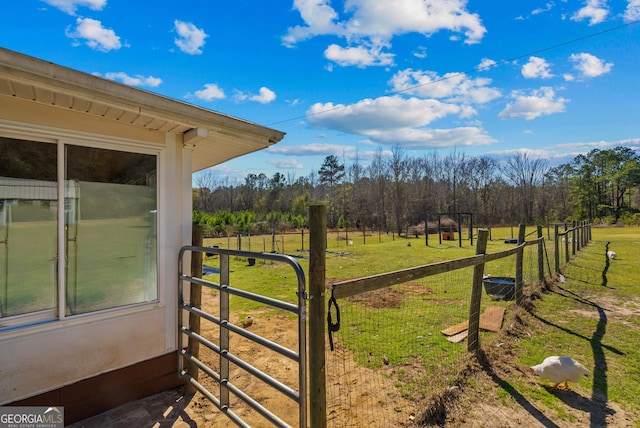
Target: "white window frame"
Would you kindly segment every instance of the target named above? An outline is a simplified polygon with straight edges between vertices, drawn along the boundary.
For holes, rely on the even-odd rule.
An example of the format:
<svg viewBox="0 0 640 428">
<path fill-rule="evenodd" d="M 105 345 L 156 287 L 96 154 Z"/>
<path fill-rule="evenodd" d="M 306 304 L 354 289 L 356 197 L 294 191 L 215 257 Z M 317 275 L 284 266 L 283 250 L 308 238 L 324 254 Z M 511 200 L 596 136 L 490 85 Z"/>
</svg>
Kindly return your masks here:
<svg viewBox="0 0 640 428">
<path fill-rule="evenodd" d="M 156 281 L 157 293 L 156 300 L 138 303 L 74 315 L 66 315 L 64 302 L 66 297 L 65 272 L 64 265 L 66 256 L 64 239 L 57 239 L 57 305 L 53 313 L 48 310 L 4 318 L 0 324 L 0 336 L 6 331 L 23 331 L 27 329 L 46 329 L 62 322 L 66 325 L 86 322 L 87 318 L 97 321 L 154 309 L 165 304 L 165 291 L 168 286 L 160 269 L 165 256 L 160 232 L 163 219 L 161 204 L 164 199 L 163 190 L 166 147 L 161 144 L 83 132 L 66 130 L 30 124 L 16 124 L 12 122 L 0 120 L 0 136 L 37 142 L 57 144 L 57 161 L 58 201 L 64 201 L 64 161 L 64 145 L 71 145 L 152 155 L 156 155 L 156 205 L 158 213 L 156 220 L 158 235 L 156 239 Z M 57 231 L 58 237 L 64 236 L 64 203 L 57 203 Z"/>
</svg>

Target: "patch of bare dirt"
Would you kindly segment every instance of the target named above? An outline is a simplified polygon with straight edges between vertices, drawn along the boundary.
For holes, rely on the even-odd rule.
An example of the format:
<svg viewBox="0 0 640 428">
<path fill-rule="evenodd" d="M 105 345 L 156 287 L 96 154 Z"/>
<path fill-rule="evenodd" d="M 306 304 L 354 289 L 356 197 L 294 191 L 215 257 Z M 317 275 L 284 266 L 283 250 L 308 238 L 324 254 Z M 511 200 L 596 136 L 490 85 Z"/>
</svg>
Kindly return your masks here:
<svg viewBox="0 0 640 428">
<path fill-rule="evenodd" d="M 640 315 L 640 299 L 636 298 L 622 301 L 613 296 L 598 296 L 589 299 L 595 304 L 604 309 L 607 316 L 607 320 L 613 322 L 619 322 L 623 324 L 627 327 L 635 329 L 639 328 L 638 323 L 629 321 L 628 318 Z M 582 310 L 577 309 L 569 311 L 585 317 L 598 320 L 600 316 L 599 312 L 596 311 Z"/>
<path fill-rule="evenodd" d="M 405 293 L 422 296 L 425 295 L 435 294 L 434 290 L 421 284 L 409 282 L 396 287 L 387 287 L 352 296 L 347 298 L 348 301 L 360 303 L 364 306 L 374 308 L 399 308 L 404 298 L 406 299 Z"/>
</svg>

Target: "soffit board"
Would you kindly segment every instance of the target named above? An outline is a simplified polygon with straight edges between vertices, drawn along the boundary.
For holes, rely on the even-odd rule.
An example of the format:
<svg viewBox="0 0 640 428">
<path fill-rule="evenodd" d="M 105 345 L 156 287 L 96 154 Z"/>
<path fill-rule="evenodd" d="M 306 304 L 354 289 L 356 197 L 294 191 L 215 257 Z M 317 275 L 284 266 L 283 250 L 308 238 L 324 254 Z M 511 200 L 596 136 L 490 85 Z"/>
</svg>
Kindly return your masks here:
<svg viewBox="0 0 640 428">
<path fill-rule="evenodd" d="M 282 139 L 285 133 L 226 115 L 98 77 L 63 67 L 0 48 L 0 95 L 18 98 L 116 121 L 154 131 L 184 134 L 194 129 L 205 130 L 206 135 L 193 144 L 194 153 L 192 170 L 197 171 L 239 156 L 266 148 Z"/>
</svg>

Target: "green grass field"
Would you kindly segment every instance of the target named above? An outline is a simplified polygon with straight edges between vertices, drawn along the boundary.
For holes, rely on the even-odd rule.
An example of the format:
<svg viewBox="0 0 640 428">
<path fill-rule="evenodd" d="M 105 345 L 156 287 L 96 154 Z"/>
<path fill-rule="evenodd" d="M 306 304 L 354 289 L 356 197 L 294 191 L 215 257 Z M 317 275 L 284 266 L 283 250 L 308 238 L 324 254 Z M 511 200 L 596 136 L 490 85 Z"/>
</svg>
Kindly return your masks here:
<svg viewBox="0 0 640 428">
<path fill-rule="evenodd" d="M 519 340 L 519 365 L 535 365 L 548 355 L 570 355 L 584 363 L 595 376 L 574 386 L 578 392 L 598 400 L 611 400 L 623 407 L 636 423 L 640 424 L 640 405 L 636 399 L 640 393 L 640 301 L 639 266 L 635 259 L 639 256 L 640 228 L 594 228 L 592 241 L 566 263 L 560 258 L 565 282 L 556 284 L 536 302 L 525 339 Z M 448 377 L 440 382 L 431 382 L 407 368 L 419 360 L 423 370 L 432 374 L 442 370 L 447 373 L 466 358 L 465 345 L 448 343 L 440 330 L 468 317 L 471 268 L 458 272 L 426 278 L 415 283 L 398 285 L 370 299 L 353 299 L 340 303 L 343 320 L 340 336 L 358 364 L 375 369 L 384 369 L 383 360 L 400 369 L 389 375 L 404 396 L 417 400 L 429 393 L 429 387 L 446 384 Z M 437 235 L 431 235 L 428 248 L 423 237 L 406 239 L 397 236 L 372 234 L 364 237 L 355 233 L 349 233 L 350 246 L 343 232 L 328 234 L 327 275 L 328 283 L 474 255 L 475 251 L 465 231 L 462 249 L 456 241 L 438 242 Z M 259 261 L 255 266 L 248 266 L 245 259 L 232 259 L 231 285 L 241 287 L 247 284 L 251 291 L 295 303 L 295 280 L 288 266 Z M 560 420 L 572 421 L 571 413 L 562 407 L 566 404 L 554 392 L 516 377 L 511 383 L 523 396 L 546 407 Z M 276 236 L 278 249 L 288 254 L 305 256 L 308 245 L 308 234 L 303 245 L 301 234 Z M 514 247 L 503 240 L 517 234 L 510 228 L 492 229 L 492 239 L 488 244 L 487 253 Z M 486 265 L 485 272 L 496 276 L 514 276 L 515 258 L 510 257 Z M 525 254 L 525 279 L 529 285 L 536 283 L 537 267 L 533 246 Z M 547 279 L 554 268 L 553 239 L 544 228 L 547 254 L 544 270 Z M 251 251 L 271 250 L 272 237 L 251 237 Z M 205 239 L 205 244 L 237 249 L 237 238 Z M 258 309 L 257 304 L 236 300 L 232 305 L 234 311 L 248 314 Z M 495 301 L 483 295 L 482 306 L 497 305 L 507 307 L 507 316 L 516 309 L 513 302 Z M 481 332 L 481 343 L 485 348 L 501 338 L 497 333 Z M 610 249 L 619 253 L 616 260 L 607 260 L 605 246 L 609 242 Z M 307 258 L 299 258 L 300 263 L 307 272 Z M 242 250 L 249 250 L 246 236 L 242 242 Z M 527 228 L 527 235 L 534 238 L 534 228 Z M 508 390 L 500 390 L 498 396 L 510 395 Z M 216 265 L 217 260 L 211 259 L 204 264 Z"/>
<path fill-rule="evenodd" d="M 633 426 L 640 426 L 640 404 L 637 399 L 640 394 L 640 296 L 640 266 L 638 262 L 640 239 L 640 228 L 594 228 L 593 241 L 564 267 L 565 282 L 555 284 L 551 292 L 543 295 L 530 319 L 531 337 L 521 342 L 522 352 L 520 360 L 523 365 L 537 364 L 547 355 L 569 355 L 583 363 L 593 373 L 591 377 L 574 386 L 576 391 L 589 398 L 595 403 L 605 403 L 610 400 L 621 405 L 626 412 L 632 416 Z M 518 386 L 524 394 L 542 402 L 552 409 L 562 409 L 562 398 L 548 389 L 533 388 L 523 383 Z M 618 255 L 615 260 L 607 259 L 606 252 L 607 247 Z M 603 421 L 591 419 L 595 427 Z"/>
</svg>

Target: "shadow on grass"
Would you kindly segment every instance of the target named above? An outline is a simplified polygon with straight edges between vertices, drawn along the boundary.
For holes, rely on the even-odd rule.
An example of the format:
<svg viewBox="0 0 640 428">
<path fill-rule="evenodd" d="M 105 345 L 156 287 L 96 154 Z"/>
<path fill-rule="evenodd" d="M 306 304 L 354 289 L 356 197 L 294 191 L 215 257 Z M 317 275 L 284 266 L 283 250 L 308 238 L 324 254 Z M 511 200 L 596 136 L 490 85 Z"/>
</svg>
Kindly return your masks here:
<svg viewBox="0 0 640 428">
<path fill-rule="evenodd" d="M 495 383 L 512 396 L 517 403 L 537 420 L 546 428 L 560 428 L 560 426 L 555 423 L 550 419 L 524 396 L 512 385 L 506 380 L 500 377 L 493 369 L 489 360 L 484 352 L 480 349 L 478 356 L 479 362 L 484 371 L 488 374 Z"/>
<path fill-rule="evenodd" d="M 610 266 L 610 260 L 608 256 L 609 246 L 610 242 L 607 242 L 606 246 L 605 247 L 605 266 L 602 273 L 602 286 L 605 287 L 607 286 L 607 281 L 608 283 L 607 276 L 607 272 Z"/>
<path fill-rule="evenodd" d="M 593 356 L 593 377 L 591 399 L 589 403 L 582 402 L 583 398 L 578 399 L 567 395 L 557 395 L 568 404 L 589 412 L 590 416 L 590 427 L 597 427 L 606 426 L 606 416 L 612 412 L 607 406 L 608 398 L 608 369 L 605 350 L 620 355 L 625 354 L 616 348 L 603 344 L 608 320 L 607 315 L 607 310 L 596 303 L 581 296 L 574 292 L 562 287 L 558 286 L 561 296 L 572 299 L 584 305 L 593 307 L 598 313 L 598 321 L 595 329 L 591 337 L 586 336 L 546 320 L 532 313 L 533 316 L 545 324 L 589 342 Z M 607 243 L 605 249 L 605 264 L 602 273 L 602 286 L 607 288 L 607 273 L 609 266 L 609 259 L 607 255 L 609 243 Z"/>
</svg>

